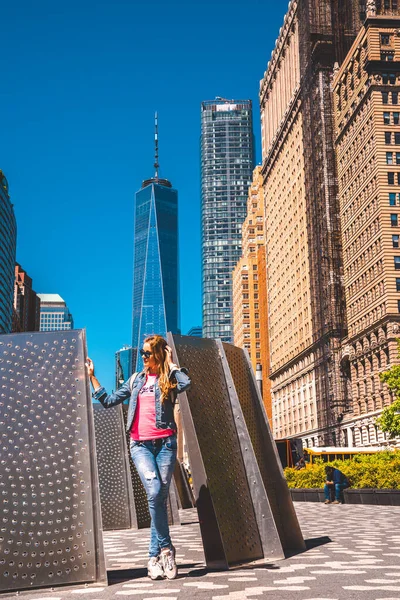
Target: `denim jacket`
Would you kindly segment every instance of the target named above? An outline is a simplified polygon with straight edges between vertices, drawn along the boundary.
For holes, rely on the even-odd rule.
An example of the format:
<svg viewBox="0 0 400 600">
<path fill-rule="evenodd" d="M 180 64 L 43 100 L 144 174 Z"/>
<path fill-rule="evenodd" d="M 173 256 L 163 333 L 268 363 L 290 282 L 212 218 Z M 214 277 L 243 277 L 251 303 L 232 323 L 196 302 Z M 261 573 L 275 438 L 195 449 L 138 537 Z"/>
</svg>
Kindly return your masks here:
<svg viewBox="0 0 400 600">
<path fill-rule="evenodd" d="M 174 368 L 170 373 L 170 380 L 175 379 L 177 386 L 170 391 L 170 398 L 161 403 L 161 392 L 156 378 L 155 389 L 155 408 L 156 420 L 155 425 L 157 429 L 171 429 L 176 431 L 177 427 L 174 418 L 174 407 L 177 394 L 186 390 L 190 387 L 191 381 L 185 368 L 180 369 Z M 146 380 L 146 373 L 143 371 L 138 373 L 134 381 L 131 390 L 131 382 L 129 378 L 117 391 L 107 395 L 105 388 L 101 387 L 92 394 L 94 399 L 98 400 L 106 409 L 117 405 L 123 402 L 129 398 L 128 414 L 127 419 L 126 430 L 129 432 L 132 426 L 136 410 L 138 396 Z"/>
</svg>

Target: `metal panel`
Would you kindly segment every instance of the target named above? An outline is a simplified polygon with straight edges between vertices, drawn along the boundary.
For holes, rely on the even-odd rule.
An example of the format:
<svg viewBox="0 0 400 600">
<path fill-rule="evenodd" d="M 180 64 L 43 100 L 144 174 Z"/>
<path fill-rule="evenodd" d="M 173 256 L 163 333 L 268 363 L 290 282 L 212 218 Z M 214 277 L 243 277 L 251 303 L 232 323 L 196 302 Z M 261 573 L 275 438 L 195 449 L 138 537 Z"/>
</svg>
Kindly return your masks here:
<svg viewBox="0 0 400 600">
<path fill-rule="evenodd" d="M 304 550 L 305 546 L 303 538 L 284 475 L 262 401 L 247 352 L 230 344 L 225 343 L 221 344 L 224 349 L 250 437 L 261 475 L 284 550 Z"/>
<path fill-rule="evenodd" d="M 273 559 L 284 558 L 284 553 L 272 512 L 264 484 L 253 448 L 240 403 L 228 364 L 224 349 L 227 345 L 217 339 L 216 343 L 219 350 L 226 379 L 229 391 L 234 419 L 241 447 L 254 508 L 263 548 L 264 558 L 268 557 Z M 240 348 L 234 348 L 236 351 L 241 352 Z M 247 382 L 242 382 L 244 388 Z"/>
<path fill-rule="evenodd" d="M 93 404 L 96 439 L 96 448 L 99 478 L 102 521 L 104 530 L 125 529 L 130 529 L 135 521 L 132 486 L 121 405 L 106 410 L 101 404 Z"/>
<path fill-rule="evenodd" d="M 174 471 L 174 477 L 178 494 L 179 503 L 181 508 L 185 509 L 194 507 L 195 503 L 192 490 L 191 489 L 187 477 L 184 466 L 178 459 Z"/>
<path fill-rule="evenodd" d="M 175 351 L 180 363 L 190 370 L 192 385 L 187 394 L 180 394 L 180 406 L 190 460 L 206 560 L 208 567 L 228 567 L 236 563 L 251 561 L 263 557 L 263 550 L 239 441 L 233 417 L 230 398 L 217 345 L 214 340 L 168 335 L 169 343 L 175 346 Z"/>
<path fill-rule="evenodd" d="M 5 591 L 88 582 L 106 582 L 95 450 L 92 406 L 85 366 L 86 351 L 84 331 L 62 331 L 58 332 L 2 335 L 0 339 L 0 432 L 1 436 L 0 457 L 0 590 Z"/>
</svg>

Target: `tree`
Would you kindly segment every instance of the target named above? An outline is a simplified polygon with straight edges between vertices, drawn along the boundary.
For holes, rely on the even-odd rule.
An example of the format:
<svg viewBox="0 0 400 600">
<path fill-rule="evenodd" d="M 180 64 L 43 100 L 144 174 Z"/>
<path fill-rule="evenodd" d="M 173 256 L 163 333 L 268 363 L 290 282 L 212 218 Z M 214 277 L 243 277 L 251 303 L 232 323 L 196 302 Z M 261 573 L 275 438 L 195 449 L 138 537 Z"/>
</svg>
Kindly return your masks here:
<svg viewBox="0 0 400 600">
<path fill-rule="evenodd" d="M 392 437 L 400 436 L 400 365 L 395 365 L 383 373 L 380 374 L 380 378 L 382 382 L 386 383 L 396 399 L 390 406 L 384 409 L 380 417 L 375 420 L 377 424 L 383 432 L 389 433 L 391 438 Z M 399 355 L 400 357 L 400 340 L 398 343 Z"/>
</svg>

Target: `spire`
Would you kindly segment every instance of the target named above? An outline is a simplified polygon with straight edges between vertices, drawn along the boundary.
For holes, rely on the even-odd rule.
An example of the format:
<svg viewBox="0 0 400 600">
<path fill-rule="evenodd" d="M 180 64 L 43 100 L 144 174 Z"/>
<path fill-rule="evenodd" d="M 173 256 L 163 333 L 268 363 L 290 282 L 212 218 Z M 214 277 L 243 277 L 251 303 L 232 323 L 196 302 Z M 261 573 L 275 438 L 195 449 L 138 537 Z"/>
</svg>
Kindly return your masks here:
<svg viewBox="0 0 400 600">
<path fill-rule="evenodd" d="M 158 172 L 159 166 L 158 157 L 159 159 L 158 152 L 158 114 L 156 110 L 155 115 L 155 160 L 154 164 L 155 172 L 155 179 L 158 180 Z"/>
<path fill-rule="evenodd" d="M 155 157 L 154 162 L 155 174 L 153 178 L 147 179 L 142 182 L 142 188 L 146 187 L 151 184 L 155 184 L 166 187 L 171 188 L 172 184 L 167 179 L 163 179 L 159 178 L 159 158 L 158 135 L 158 114 L 159 113 L 155 112 L 155 133 L 154 137 L 155 147 Z"/>
</svg>

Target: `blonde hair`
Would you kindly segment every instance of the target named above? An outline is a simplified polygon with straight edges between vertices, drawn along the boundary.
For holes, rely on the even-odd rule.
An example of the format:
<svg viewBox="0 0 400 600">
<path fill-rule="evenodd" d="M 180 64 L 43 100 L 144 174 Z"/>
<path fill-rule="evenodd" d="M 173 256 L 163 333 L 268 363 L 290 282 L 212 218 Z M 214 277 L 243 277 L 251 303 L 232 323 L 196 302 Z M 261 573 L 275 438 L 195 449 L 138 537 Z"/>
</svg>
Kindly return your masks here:
<svg viewBox="0 0 400 600">
<path fill-rule="evenodd" d="M 158 379 L 159 377 L 158 383 L 161 393 L 161 401 L 164 402 L 169 396 L 170 391 L 177 386 L 177 383 L 172 383 L 169 378 L 169 371 L 170 373 L 169 362 L 167 361 L 168 355 L 168 351 L 166 350 L 167 344 L 166 340 L 162 337 L 158 335 L 150 335 L 144 341 L 144 343 L 149 343 L 155 360 L 159 370 Z"/>
</svg>

